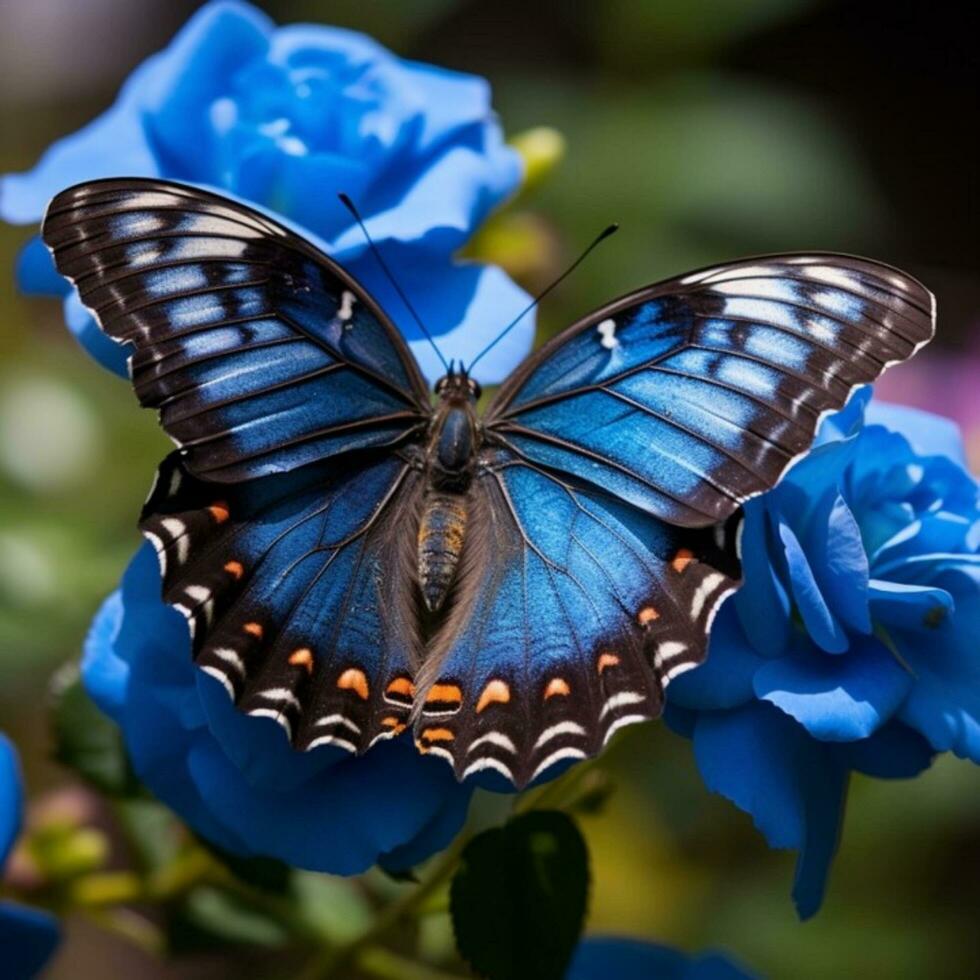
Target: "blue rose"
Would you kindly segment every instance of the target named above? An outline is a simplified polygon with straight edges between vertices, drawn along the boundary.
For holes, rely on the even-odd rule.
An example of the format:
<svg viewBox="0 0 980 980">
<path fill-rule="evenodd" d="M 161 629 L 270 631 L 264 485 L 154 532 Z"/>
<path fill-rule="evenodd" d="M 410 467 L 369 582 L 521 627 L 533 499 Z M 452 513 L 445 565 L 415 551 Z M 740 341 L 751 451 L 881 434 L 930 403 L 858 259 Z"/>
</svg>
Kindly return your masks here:
<svg viewBox="0 0 980 980">
<path fill-rule="evenodd" d="M 566 980 L 664 980 L 751 980 L 752 976 L 724 954 L 715 952 L 692 956 L 667 946 L 618 937 L 596 937 L 584 940 L 577 948 L 571 965 L 566 974 Z"/>
<path fill-rule="evenodd" d="M 365 239 L 336 197 L 341 190 L 353 197 L 386 259 L 448 357 L 470 359 L 528 300 L 498 267 L 454 263 L 451 258 L 492 210 L 520 186 L 523 168 L 518 154 L 505 145 L 491 108 L 489 87 L 483 79 L 400 59 L 362 34 L 318 25 L 275 26 L 263 13 L 246 3 L 221 0 L 202 6 L 165 50 L 145 61 L 126 81 L 115 104 L 86 127 L 52 145 L 31 172 L 0 177 L 0 216 L 9 222 L 35 224 L 54 193 L 75 182 L 107 176 L 153 176 L 207 185 L 272 210 L 326 242 L 330 253 L 369 289 L 409 338 L 426 374 L 438 376 L 438 363 L 366 247 Z M 17 279 L 26 291 L 66 296 L 66 320 L 81 341 L 103 364 L 125 374 L 125 352 L 101 334 L 73 291 L 55 273 L 46 250 L 35 238 L 21 255 Z M 530 348 L 534 320 L 530 315 L 481 364 L 481 380 L 499 382 Z"/>
<path fill-rule="evenodd" d="M 917 411 L 866 404 L 871 392 L 865 391 L 841 414 L 825 423 L 817 447 L 770 493 L 748 504 L 742 547 L 745 584 L 718 616 L 707 663 L 671 683 L 667 722 L 692 739 L 696 759 L 707 785 L 750 813 L 771 845 L 800 850 L 794 896 L 802 917 L 818 909 L 838 838 L 849 772 L 856 771 L 879 777 L 909 777 L 928 767 L 935 752 L 948 751 L 980 763 L 980 509 L 977 486 L 964 467 L 962 446 L 951 422 Z"/>
<path fill-rule="evenodd" d="M 378 861 L 393 869 L 407 868 L 447 846 L 463 824 L 471 790 L 458 784 L 445 763 L 419 755 L 408 736 L 379 745 L 359 759 L 328 745 L 303 754 L 293 749 L 272 720 L 244 716 L 236 709 L 219 683 L 193 665 L 185 619 L 161 601 L 158 564 L 151 546 L 145 545 L 130 564 L 119 590 L 104 603 L 87 637 L 82 665 L 84 685 L 100 707 L 119 724 L 136 773 L 145 784 L 198 832 L 225 849 L 244 855 L 266 855 L 306 869 L 342 874 L 360 873 Z"/>
<path fill-rule="evenodd" d="M 28 980 L 39 972 L 54 952 L 60 939 L 60 930 L 56 919 L 44 912 L 2 900 L 0 904 L 0 953 L 3 965 L 3 976 L 9 980 Z M 0 870 L 4 866 L 21 828 L 23 805 L 23 789 L 19 765 L 14 747 L 4 735 L 0 734 Z"/>
</svg>

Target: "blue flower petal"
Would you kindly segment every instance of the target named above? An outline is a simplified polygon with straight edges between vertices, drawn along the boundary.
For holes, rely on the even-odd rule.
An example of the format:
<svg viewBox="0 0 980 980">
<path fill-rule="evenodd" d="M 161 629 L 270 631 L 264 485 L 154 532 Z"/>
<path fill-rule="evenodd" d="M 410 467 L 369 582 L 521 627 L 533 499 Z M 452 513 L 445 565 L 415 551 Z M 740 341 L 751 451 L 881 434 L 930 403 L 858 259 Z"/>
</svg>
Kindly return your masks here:
<svg viewBox="0 0 980 980">
<path fill-rule="evenodd" d="M 68 283 L 55 269 L 52 255 L 38 236 L 33 236 L 23 247 L 16 258 L 15 275 L 19 287 L 26 295 L 63 295 L 69 293 L 70 287 Z"/>
<path fill-rule="evenodd" d="M 919 409 L 873 400 L 867 410 L 867 423 L 882 426 L 902 435 L 917 453 L 924 456 L 943 455 L 967 469 L 967 463 L 962 435 L 958 426 L 954 421 Z"/>
<path fill-rule="evenodd" d="M 792 591 L 796 606 L 813 641 L 828 653 L 842 653 L 848 649 L 848 638 L 842 626 L 829 608 L 817 582 L 807 556 L 794 531 L 787 523 L 780 521 L 778 525 L 778 533 L 781 540 L 789 573 Z"/>
<path fill-rule="evenodd" d="M 779 659 L 767 661 L 755 674 L 754 685 L 756 694 L 792 716 L 814 737 L 826 741 L 848 741 L 867 737 L 894 715 L 912 686 L 913 678 L 876 638 L 855 638 L 848 653 L 839 657 L 827 657 L 809 650 L 803 650 Z"/>
<path fill-rule="evenodd" d="M 470 799 L 470 791 L 450 793 L 436 814 L 425 826 L 421 828 L 415 838 L 382 855 L 378 862 L 380 866 L 392 873 L 404 872 L 419 864 L 431 856 L 444 850 L 454 839 L 465 822 Z"/>
<path fill-rule="evenodd" d="M 97 325 L 89 310 L 83 305 L 76 291 L 73 288 L 64 301 L 64 314 L 66 322 L 73 335 L 86 351 L 91 356 L 103 367 L 122 377 L 128 377 L 127 361 L 129 354 L 128 346 L 116 342 L 106 335 Z"/>
<path fill-rule="evenodd" d="M 496 266 L 462 263 L 449 266 L 430 265 L 415 250 L 387 247 L 384 254 L 403 288 L 431 333 L 446 360 L 462 359 L 467 363 L 519 313 L 529 304 L 530 297 Z M 367 288 L 407 338 L 424 375 L 432 382 L 445 373 L 436 355 L 371 255 L 363 254 L 346 265 L 352 274 Z M 498 384 L 531 349 L 534 333 L 534 318 L 528 314 L 479 364 L 476 374 L 482 384 Z"/>
<path fill-rule="evenodd" d="M 308 869 L 348 875 L 363 872 L 377 861 L 380 854 L 390 852 L 426 830 L 453 793 L 468 799 L 468 791 L 457 783 L 450 769 L 438 760 L 421 759 L 412 744 L 400 741 L 378 745 L 367 758 L 351 757 L 331 768 L 329 780 L 315 780 L 293 792 L 260 790 L 246 783 L 242 774 L 212 742 L 197 745 L 189 760 L 193 778 L 200 792 L 208 794 L 215 812 L 225 826 L 249 842 L 253 849 Z M 392 807 L 392 792 L 397 788 L 398 804 Z"/>
<path fill-rule="evenodd" d="M 867 410 L 872 398 L 873 389 L 871 385 L 864 385 L 854 391 L 843 409 L 829 415 L 821 421 L 813 446 L 819 446 L 853 437 L 859 432 L 864 423 Z"/>
<path fill-rule="evenodd" d="M 913 585 L 878 579 L 872 579 L 869 588 L 870 606 L 875 622 L 908 630 L 929 630 L 934 628 L 935 624 L 953 613 L 955 606 L 953 599 L 948 591 L 933 586 Z"/>
<path fill-rule="evenodd" d="M 968 577 L 949 572 L 936 583 L 947 588 L 955 597 L 956 615 L 939 624 L 924 644 L 919 636 L 910 637 L 907 643 L 902 635 L 897 637 L 900 649 L 917 679 L 900 712 L 901 720 L 921 733 L 937 751 L 951 751 L 980 765 L 980 658 L 977 638 L 980 633 L 980 569 L 976 569 L 976 578 L 969 592 L 954 585 L 954 580 Z"/>
<path fill-rule="evenodd" d="M 349 753 L 338 747 L 326 747 L 313 751 L 299 753 L 293 748 L 280 725 L 271 718 L 249 716 L 237 709 L 223 686 L 214 678 L 201 671 L 196 671 L 198 694 L 207 716 L 208 727 L 229 761 L 245 774 L 250 784 L 268 791 L 292 791 L 337 762 L 350 758 Z"/>
<path fill-rule="evenodd" d="M 129 665 L 119 654 L 115 644 L 123 621 L 124 609 L 121 590 L 117 590 L 105 600 L 94 618 L 84 642 L 81 669 L 85 689 L 102 711 L 118 722 L 124 709 L 129 673 Z"/>
<path fill-rule="evenodd" d="M 145 133 L 141 108 L 144 88 L 151 85 L 157 69 L 157 61 L 151 58 L 136 69 L 124 85 L 115 104 L 102 115 L 77 132 L 57 141 L 47 150 L 33 169 L 25 173 L 0 175 L 0 218 L 10 223 L 27 224 L 39 221 L 52 197 L 62 189 L 82 181 L 124 174 L 128 176 L 160 176 L 160 170 Z"/>
<path fill-rule="evenodd" d="M 676 734 L 688 739 L 693 739 L 696 726 L 699 715 L 698 711 L 681 707 L 672 701 L 668 695 L 667 703 L 665 704 L 662 719 L 667 728 Z"/>
<path fill-rule="evenodd" d="M 457 145 L 450 147 L 424 171 L 401 198 L 385 210 L 367 218 L 366 225 L 373 239 L 379 243 L 408 243 L 436 254 L 451 254 L 464 245 L 474 227 L 478 226 L 501 199 L 501 188 L 517 188 L 523 172 L 519 156 L 496 139 L 491 146 L 492 157 L 490 171 L 498 177 L 489 187 L 483 178 L 488 169 L 486 151 Z M 333 243 L 340 252 L 360 244 L 363 233 L 355 226 L 350 228 Z"/>
<path fill-rule="evenodd" d="M 755 652 L 748 642 L 736 616 L 734 604 L 730 600 L 724 604 L 716 618 L 711 634 L 708 657 L 703 664 L 674 678 L 667 689 L 666 696 L 671 704 L 691 710 L 716 710 L 736 707 L 754 698 L 753 678 L 760 667 L 768 661 Z"/>
<path fill-rule="evenodd" d="M 926 739 L 910 728 L 898 722 L 890 722 L 867 738 L 836 746 L 839 756 L 847 767 L 877 778 L 910 778 L 919 774 L 930 766 L 935 754 Z"/>
<path fill-rule="evenodd" d="M 0 902 L 0 948 L 3 960 L 3 977 L 7 980 L 32 980 L 45 966 L 60 942 L 60 927 L 57 919 L 46 912 L 8 902 Z"/>
<path fill-rule="evenodd" d="M 745 509 L 741 553 L 744 582 L 733 602 L 743 629 L 754 648 L 765 656 L 777 656 L 784 651 L 789 641 L 791 626 L 791 604 L 785 588 L 777 576 L 769 558 L 768 530 L 769 518 L 764 499 L 748 501 Z"/>
<path fill-rule="evenodd" d="M 564 980 L 683 980 L 749 980 L 753 976 L 722 953 L 711 952 L 696 956 L 690 956 L 679 950 L 666 946 L 623 937 L 605 936 L 587 938 L 579 944 Z"/>
<path fill-rule="evenodd" d="M 146 123 L 151 132 L 154 148 L 162 161 L 166 175 L 177 179 L 212 180 L 219 178 L 213 158 L 201 157 L 212 146 L 207 114 L 201 111 L 225 91 L 229 78 L 243 64 L 264 54 L 269 45 L 268 36 L 274 28 L 273 22 L 254 6 L 229 0 L 204 5 L 190 20 L 165 50 L 157 56 L 152 86 L 146 97 Z"/>
<path fill-rule="evenodd" d="M 21 829 L 23 802 L 23 787 L 19 763 L 15 748 L 8 738 L 0 732 L 0 869 L 6 861 L 10 851 Z"/>
<path fill-rule="evenodd" d="M 871 632 L 871 621 L 868 605 L 869 566 L 858 524 L 849 507 L 839 493 L 824 496 L 810 519 L 805 541 L 806 554 L 821 593 L 836 619 L 847 629 L 866 634 Z"/>
<path fill-rule="evenodd" d="M 816 912 L 822 900 L 830 865 L 838 843 L 847 772 L 830 747 L 811 738 L 804 729 L 779 710 L 759 701 L 733 711 L 701 713 L 694 730 L 694 753 L 706 785 L 749 813 L 771 846 L 800 849 L 793 894 L 800 917 L 807 918 Z"/>
</svg>

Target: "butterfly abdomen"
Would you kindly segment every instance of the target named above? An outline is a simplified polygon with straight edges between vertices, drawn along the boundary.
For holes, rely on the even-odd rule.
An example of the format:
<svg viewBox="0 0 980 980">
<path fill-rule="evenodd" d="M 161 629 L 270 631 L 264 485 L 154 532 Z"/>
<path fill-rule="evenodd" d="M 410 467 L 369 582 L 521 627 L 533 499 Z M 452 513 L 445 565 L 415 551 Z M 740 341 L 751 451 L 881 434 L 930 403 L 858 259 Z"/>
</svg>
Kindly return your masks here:
<svg viewBox="0 0 980 980">
<path fill-rule="evenodd" d="M 418 530 L 418 573 L 421 592 L 427 608 L 433 612 L 441 608 L 454 580 L 464 543 L 467 518 L 466 498 L 462 493 L 433 491 L 426 498 Z"/>
</svg>

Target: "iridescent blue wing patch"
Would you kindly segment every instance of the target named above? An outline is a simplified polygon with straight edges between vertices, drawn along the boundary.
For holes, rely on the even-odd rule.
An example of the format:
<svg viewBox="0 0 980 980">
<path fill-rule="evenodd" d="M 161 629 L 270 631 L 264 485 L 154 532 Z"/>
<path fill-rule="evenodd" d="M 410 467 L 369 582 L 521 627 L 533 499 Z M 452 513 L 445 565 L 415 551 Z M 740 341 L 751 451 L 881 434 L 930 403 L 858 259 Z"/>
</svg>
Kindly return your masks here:
<svg viewBox="0 0 980 980">
<path fill-rule="evenodd" d="M 809 253 L 771 256 L 715 267 L 638 291 L 585 318 L 536 353 L 502 386 L 486 415 L 488 431 L 521 458 L 595 483 L 645 511 L 677 525 L 699 527 L 725 520 L 747 499 L 773 486 L 791 463 L 810 446 L 822 414 L 841 408 L 855 387 L 873 380 L 889 365 L 906 359 L 933 336 L 934 298 L 918 281 L 886 265 L 846 256 Z"/>
<path fill-rule="evenodd" d="M 60 272 L 74 283 L 105 334 L 132 347 L 131 376 L 141 404 L 159 409 L 162 426 L 180 448 L 187 470 L 199 477 L 227 483 L 287 471 L 354 449 L 388 446 L 425 426 L 429 410 L 428 390 L 406 345 L 382 311 L 344 271 L 312 245 L 266 216 L 231 200 L 175 183 L 142 179 L 97 180 L 65 190 L 51 201 L 41 232 Z"/>
<path fill-rule="evenodd" d="M 421 697 L 414 729 L 420 749 L 449 759 L 460 778 L 492 772 L 522 787 L 561 763 L 593 755 L 622 727 L 659 716 L 669 679 L 703 659 L 707 634 L 720 603 L 738 586 L 740 572 L 736 546 L 739 518 L 711 528 L 685 528 L 667 524 L 587 482 L 538 467 L 505 449 L 485 452 L 469 499 L 483 538 L 473 540 L 472 575 L 462 587 L 443 633 L 437 637 L 417 681 Z"/>
<path fill-rule="evenodd" d="M 319 464 L 238 485 L 220 485 L 197 479 L 176 452 L 164 462 L 144 510 L 140 528 L 157 550 L 163 582 L 163 598 L 187 618 L 197 664 L 220 682 L 243 712 L 276 720 L 299 749 L 328 745 L 354 753 L 405 730 L 411 704 L 410 648 L 417 633 L 410 594 L 393 570 L 403 567 L 415 541 L 398 530 L 415 519 L 419 474 L 397 453 L 372 454 L 350 465 Z"/>
</svg>

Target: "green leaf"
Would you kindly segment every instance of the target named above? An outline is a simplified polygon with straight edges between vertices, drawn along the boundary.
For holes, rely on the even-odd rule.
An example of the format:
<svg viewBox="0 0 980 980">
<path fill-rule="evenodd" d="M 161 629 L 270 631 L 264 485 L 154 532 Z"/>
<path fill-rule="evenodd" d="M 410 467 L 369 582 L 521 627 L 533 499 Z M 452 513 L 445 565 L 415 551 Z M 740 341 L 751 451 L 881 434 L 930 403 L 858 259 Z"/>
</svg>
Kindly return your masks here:
<svg viewBox="0 0 980 980">
<path fill-rule="evenodd" d="M 172 910 L 168 920 L 168 947 L 173 954 L 185 954 L 213 949 L 217 945 L 281 948 L 289 944 L 290 937 L 286 929 L 273 918 L 239 898 L 217 888 L 198 887 Z"/>
<path fill-rule="evenodd" d="M 479 974 L 494 980 L 561 980 L 583 928 L 589 888 L 588 852 L 584 841 L 571 817 L 556 811 L 532 811 L 475 837 L 465 848 L 451 888 L 451 912 L 458 950 Z"/>
<path fill-rule="evenodd" d="M 54 755 L 59 762 L 73 770 L 99 790 L 111 796 L 131 796 L 139 792 L 140 788 L 129 762 L 118 727 L 97 708 L 84 689 L 76 666 L 72 664 L 65 667 L 56 674 L 52 684 L 54 700 L 52 716 Z"/>
<path fill-rule="evenodd" d="M 296 871 L 293 877 L 291 895 L 296 907 L 297 923 L 306 927 L 310 932 L 322 937 L 327 937 L 331 943 L 339 946 L 352 942 L 367 931 L 373 921 L 373 912 L 363 890 L 352 880 L 317 873 Z"/>
</svg>

